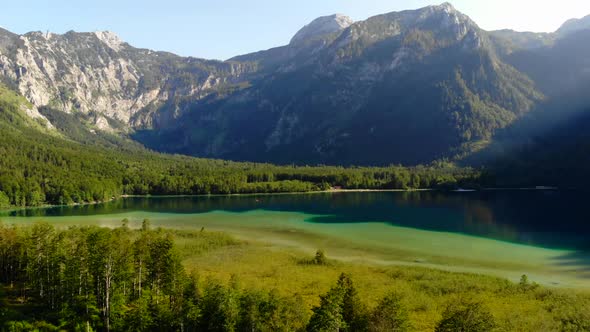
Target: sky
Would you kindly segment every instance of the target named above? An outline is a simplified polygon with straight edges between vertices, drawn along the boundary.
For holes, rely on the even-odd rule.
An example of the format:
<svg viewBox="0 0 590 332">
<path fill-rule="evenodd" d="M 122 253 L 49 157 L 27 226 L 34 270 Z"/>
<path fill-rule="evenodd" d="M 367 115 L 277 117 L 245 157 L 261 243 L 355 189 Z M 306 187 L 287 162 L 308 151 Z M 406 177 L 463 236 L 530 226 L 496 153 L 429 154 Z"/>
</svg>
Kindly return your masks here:
<svg viewBox="0 0 590 332">
<path fill-rule="evenodd" d="M 167 51 L 182 55 L 213 59 L 226 59 L 234 56 L 287 44 L 293 35 L 302 27 L 316 17 L 338 13 L 345 14 L 356 20 L 362 20 L 374 15 L 395 11 L 418 8 L 443 2 L 422 0 L 197 0 L 25 0 L 3 2 L 0 14 L 0 26 L 19 34 L 31 31 L 48 31 L 53 32 L 110 30 L 135 47 Z M 484 29 L 491 30 L 508 28 L 520 31 L 552 32 L 569 18 L 579 18 L 590 14 L 590 0 L 456 0 L 450 2 L 459 10 L 468 15 Z"/>
</svg>

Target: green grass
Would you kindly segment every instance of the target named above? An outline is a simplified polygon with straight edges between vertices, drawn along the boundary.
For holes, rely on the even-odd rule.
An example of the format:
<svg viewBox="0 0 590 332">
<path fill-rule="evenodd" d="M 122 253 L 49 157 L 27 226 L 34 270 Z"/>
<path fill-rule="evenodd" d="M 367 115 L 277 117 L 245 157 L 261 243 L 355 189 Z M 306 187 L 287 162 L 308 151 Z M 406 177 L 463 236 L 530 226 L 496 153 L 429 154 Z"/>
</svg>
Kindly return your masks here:
<svg viewBox="0 0 590 332">
<path fill-rule="evenodd" d="M 318 303 L 320 294 L 327 292 L 342 272 L 351 274 L 362 300 L 372 308 L 388 293 L 396 292 L 402 295 L 409 309 L 414 331 L 432 331 L 447 306 L 462 299 L 480 302 L 493 314 L 500 331 L 567 331 L 567 325 L 590 321 L 590 294 L 589 281 L 578 268 L 555 266 L 555 259 L 568 253 L 560 251 L 520 245 L 457 234 L 430 232 L 375 223 L 357 224 L 322 224 L 306 222 L 312 216 L 300 213 L 257 210 L 243 213 L 215 212 L 190 215 L 137 212 L 109 215 L 54 217 L 3 218 L 5 222 L 26 225 L 41 221 L 47 221 L 60 228 L 77 225 L 120 226 L 122 218 L 128 218 L 130 227 L 139 228 L 144 218 L 149 218 L 153 227 L 164 227 L 173 235 L 186 269 L 199 275 L 203 281 L 212 278 L 228 283 L 232 276 L 238 276 L 242 287 L 263 290 L 276 290 L 279 294 L 291 297 L 299 295 L 308 310 Z M 301 264 L 312 260 L 317 249 L 325 250 L 328 260 L 326 265 Z M 522 274 L 527 274 L 532 282 L 538 282 L 542 286 L 519 286 L 518 280 Z M 552 287 L 554 281 L 560 282 Z"/>
<path fill-rule="evenodd" d="M 394 226 L 378 222 L 372 223 L 329 224 L 308 222 L 316 216 L 302 213 L 256 210 L 242 213 L 234 213 L 219 211 L 197 214 L 152 213 L 143 211 L 106 215 L 59 217 L 1 217 L 6 223 L 29 224 L 41 221 L 64 227 L 78 225 L 92 225 L 114 227 L 119 226 L 122 219 L 129 218 L 131 227 L 140 227 L 143 218 L 149 218 L 153 226 L 188 231 L 200 231 L 203 226 L 208 231 L 224 232 L 240 240 L 261 242 L 273 250 L 294 249 L 311 257 L 318 248 L 326 250 L 331 258 L 353 263 L 358 262 L 377 266 L 400 265 L 434 268 L 455 272 L 466 272 L 491 275 L 508 279 L 517 282 L 522 274 L 527 274 L 532 279 L 543 285 L 590 290 L 590 278 L 584 278 L 584 264 L 566 266 L 559 264 L 573 252 L 565 250 L 556 250 L 516 244 L 460 234 L 436 232 Z"/>
<path fill-rule="evenodd" d="M 312 264 L 316 249 L 295 245 L 302 243 L 288 236 L 307 237 L 307 244 L 330 244 L 318 233 L 297 232 L 286 226 L 279 230 L 270 228 L 270 224 L 254 225 L 250 218 L 261 219 L 260 215 L 242 214 L 241 222 L 233 222 L 234 230 L 238 236 L 231 235 L 230 231 L 217 231 L 213 226 L 223 227 L 224 220 L 215 214 L 205 214 L 200 217 L 212 219 L 208 223 L 194 217 L 184 220 L 179 216 L 169 216 L 177 223 L 167 222 L 166 228 L 157 228 L 156 234 L 172 236 L 177 251 L 187 272 L 198 275 L 203 284 L 212 279 L 227 284 L 238 282 L 241 288 L 248 290 L 274 291 L 283 297 L 300 298 L 309 315 L 319 301 L 319 297 L 331 288 L 342 273 L 350 274 L 362 300 L 369 308 L 374 308 L 387 294 L 398 293 L 408 311 L 411 324 L 411 331 L 432 331 L 448 306 L 459 302 L 480 303 L 492 314 L 498 326 L 497 331 L 586 331 L 589 327 L 586 322 L 590 322 L 590 291 L 581 289 L 546 287 L 535 283 L 535 277 L 530 281 L 517 283 L 501 278 L 482 274 L 453 272 L 417 266 L 405 266 L 371 260 L 346 259 L 343 255 L 352 248 L 339 252 L 336 247 L 324 247 L 327 258 L 323 264 Z M 24 306 L 18 302 L 18 295 L 12 290 L 7 302 L 0 302 L 0 321 L 4 312 L 22 314 L 39 309 L 28 303 Z M 94 223 L 104 226 L 116 226 L 111 216 L 94 216 Z M 61 229 L 73 225 L 62 220 L 77 220 L 79 226 L 82 221 L 81 217 L 56 218 L 54 224 Z M 129 216 L 127 223 L 131 228 L 137 228 L 142 224 L 140 219 Z M 152 229 L 161 226 L 163 219 L 151 219 Z M 26 227 L 35 218 L 26 218 L 19 225 Z M 272 234 L 280 241 L 268 242 Z M 346 242 L 331 243 L 346 246 Z M 248 224 L 252 233 L 246 231 Z"/>
<path fill-rule="evenodd" d="M 384 266 L 345 262 L 329 258 L 331 253 L 327 252 L 329 263 L 324 265 L 302 264 L 300 262 L 313 259 L 313 254 L 295 249 L 282 248 L 255 241 L 238 241 L 224 233 L 207 231 L 183 233 L 177 231 L 176 241 L 187 270 L 198 273 L 202 278 L 212 278 L 228 282 L 233 275 L 237 275 L 243 287 L 267 290 L 273 289 L 286 296 L 300 295 L 309 309 L 318 304 L 320 294 L 327 292 L 342 272 L 351 274 L 361 297 L 370 307 L 374 307 L 380 299 L 392 291 L 402 295 L 410 312 L 413 331 L 432 331 L 447 305 L 465 299 L 483 303 L 491 312 L 498 323 L 500 331 L 558 331 L 563 329 L 562 321 L 584 318 L 590 310 L 590 292 L 547 288 L 531 283 L 522 285 L 500 278 L 470 273 L 457 273 L 419 267 L 401 266 Z"/>
</svg>

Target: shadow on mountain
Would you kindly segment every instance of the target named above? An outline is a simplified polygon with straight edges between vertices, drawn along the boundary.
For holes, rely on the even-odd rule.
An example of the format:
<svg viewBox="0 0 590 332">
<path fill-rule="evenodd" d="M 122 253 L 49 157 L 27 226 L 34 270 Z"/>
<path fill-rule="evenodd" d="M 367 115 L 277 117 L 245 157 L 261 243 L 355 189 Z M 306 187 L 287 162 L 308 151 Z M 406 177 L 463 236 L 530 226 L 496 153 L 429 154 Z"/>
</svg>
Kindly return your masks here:
<svg viewBox="0 0 590 332">
<path fill-rule="evenodd" d="M 528 183 L 539 184 L 549 180 L 556 184 L 561 184 L 558 178 L 561 173 L 576 169 L 577 164 L 588 162 L 577 145 L 586 145 L 590 140 L 590 97 L 587 92 L 587 88 L 590 84 L 590 29 L 572 33 L 558 39 L 554 45 L 520 50 L 503 55 L 503 59 L 535 82 L 537 87 L 546 97 L 545 102 L 538 105 L 526 115 L 504 129 L 496 131 L 493 142 L 487 148 L 466 158 L 463 162 L 473 165 L 487 165 L 492 164 L 495 169 L 500 169 L 502 177 L 508 176 L 513 172 L 510 182 L 515 182 L 518 178 L 529 177 Z M 562 164 L 570 159 L 569 165 Z"/>
<path fill-rule="evenodd" d="M 280 164 L 379 165 L 401 164 L 408 165 L 425 164 L 449 156 L 470 137 L 489 137 L 496 128 L 504 126 L 539 100 L 540 95 L 524 74 L 514 70 L 495 56 L 493 48 L 478 37 L 482 31 L 474 30 L 473 35 L 458 42 L 453 32 L 437 28 L 438 19 L 427 24 L 428 33 L 415 29 L 402 34 L 391 34 L 389 20 L 394 20 L 398 13 L 365 22 L 372 33 L 341 50 L 337 43 L 300 58 L 287 59 L 275 73 L 263 72 L 243 90 L 187 102 L 171 108 L 184 110 L 172 127 L 137 132 L 134 138 L 155 150 L 196 156 L 245 161 L 271 162 Z M 466 43 L 472 38 L 480 47 Z M 157 114 L 166 114 L 165 110 L 159 110 Z"/>
<path fill-rule="evenodd" d="M 583 87 L 590 86 L 590 79 L 581 82 L 578 88 L 565 95 L 550 98 L 547 102 L 539 106 L 524 117 L 507 127 L 497 132 L 493 142 L 486 148 L 464 159 L 461 163 L 477 166 L 485 165 L 493 170 L 494 176 L 489 182 L 496 186 L 558 186 L 562 188 L 583 188 L 590 182 L 587 178 L 587 171 L 590 166 L 590 154 L 586 153 L 590 150 L 590 98 Z"/>
</svg>

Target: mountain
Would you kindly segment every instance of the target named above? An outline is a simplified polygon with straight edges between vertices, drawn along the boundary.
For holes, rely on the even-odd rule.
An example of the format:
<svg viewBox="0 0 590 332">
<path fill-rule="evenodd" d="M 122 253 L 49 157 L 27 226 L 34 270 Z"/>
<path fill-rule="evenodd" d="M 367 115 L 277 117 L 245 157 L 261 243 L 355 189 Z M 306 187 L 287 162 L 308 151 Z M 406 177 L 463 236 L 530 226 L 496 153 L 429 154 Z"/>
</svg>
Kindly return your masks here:
<svg viewBox="0 0 590 332">
<path fill-rule="evenodd" d="M 512 143 L 519 139 L 514 129 L 556 103 L 565 92 L 577 91 L 572 100 L 584 94 L 579 87 L 586 82 L 588 31 L 583 28 L 585 19 L 567 23 L 556 33 L 525 33 L 508 30 L 485 32 L 474 22 L 447 2 L 441 5 L 379 15 L 357 23 L 342 15 L 319 17 L 297 32 L 288 45 L 220 61 L 181 57 L 170 53 L 134 48 L 110 32 L 52 34 L 37 32 L 19 35 L 0 29 L 0 81 L 27 98 L 31 114 L 63 132 L 65 122 L 68 132 L 79 140 L 91 141 L 83 127 L 98 135 L 105 133 L 132 138 L 158 151 L 224 159 L 304 164 L 376 165 L 429 163 L 441 159 L 464 160 L 487 150 L 499 141 Z M 579 109 L 572 103 L 563 103 L 563 109 Z"/>
<path fill-rule="evenodd" d="M 33 32 L 20 36 L 0 29 L 0 76 L 3 82 L 17 90 L 36 107 L 46 106 L 68 113 L 79 112 L 92 115 L 94 124 L 99 130 L 114 131 L 114 123 L 119 123 L 126 128 L 152 127 L 173 119 L 181 110 L 173 105 L 164 105 L 176 98 L 188 96 L 196 100 L 207 95 L 213 90 L 227 88 L 239 83 L 244 73 L 254 69 L 246 63 L 222 62 L 180 57 L 169 53 L 133 48 L 109 31 L 89 33 L 69 32 L 63 35 L 49 33 Z"/>
<path fill-rule="evenodd" d="M 353 20 L 346 16 L 339 14 L 322 17 L 316 19 L 297 32 L 297 33 L 292 39 L 290 43 L 291 44 L 303 43 L 313 39 L 317 39 L 323 36 L 339 32 L 353 24 Z"/>
<path fill-rule="evenodd" d="M 498 52 L 505 55 L 509 55 L 515 52 L 545 47 L 553 45 L 558 36 L 556 33 L 519 32 L 512 30 L 506 29 L 504 30 L 498 30 L 489 32 Z"/>
<path fill-rule="evenodd" d="M 89 118 L 81 113 L 70 114 L 45 108 L 38 110 L 47 117 L 32 117 L 31 105 L 24 97 L 0 83 L 0 210 L 33 206 L 93 203 L 109 201 L 122 195 L 192 195 L 253 193 L 304 192 L 326 190 L 332 187 L 376 189 L 431 188 L 452 188 L 477 185 L 479 178 L 479 173 L 469 169 L 461 169 L 440 163 L 433 167 L 404 168 L 396 166 L 377 168 L 309 167 L 276 166 L 270 164 L 238 163 L 221 160 L 203 159 L 155 153 L 130 140 L 108 132 L 92 129 L 88 124 Z"/>
<path fill-rule="evenodd" d="M 527 112 L 542 97 L 531 80 L 498 57 L 488 34 L 477 26 L 471 19 L 448 4 L 409 11 L 397 12 L 376 16 L 331 33 L 305 43 L 300 40 L 283 47 L 234 58 L 234 61 L 251 61 L 260 65 L 260 72 L 252 79 L 250 87 L 221 98 L 210 98 L 194 103 L 176 127 L 162 130 L 141 132 L 135 137 L 157 150 L 229 159 L 262 160 L 283 163 L 376 164 L 402 163 L 407 164 L 423 163 L 468 151 L 491 138 L 496 130 L 504 127 Z"/>
<path fill-rule="evenodd" d="M 514 48 L 503 55 L 504 60 L 532 79 L 538 88 L 545 96 L 544 100 L 536 105 L 532 111 L 497 133 L 491 145 L 466 159 L 467 163 L 486 164 L 496 169 L 498 179 L 517 186 L 545 184 L 574 187 L 588 184 L 584 175 L 590 164 L 586 151 L 590 143 L 587 129 L 590 128 L 590 97 L 587 90 L 590 84 L 590 31 L 582 29 L 561 35 L 557 32 L 552 34 L 543 34 L 553 40 L 543 46 Z"/>
<path fill-rule="evenodd" d="M 573 32 L 590 29 L 590 15 L 589 15 L 579 19 L 571 19 L 565 22 L 556 32 L 557 34 L 561 35 L 565 35 Z"/>
<path fill-rule="evenodd" d="M 316 19 L 298 31 L 291 40 L 289 44 L 284 46 L 278 47 L 272 49 L 234 57 L 229 61 L 246 62 L 251 62 L 256 63 L 259 70 L 257 77 L 263 77 L 276 71 L 281 72 L 288 70 L 289 66 L 294 67 L 306 63 L 321 50 L 328 45 L 345 29 L 354 23 L 351 18 L 338 14 L 322 17 Z"/>
</svg>

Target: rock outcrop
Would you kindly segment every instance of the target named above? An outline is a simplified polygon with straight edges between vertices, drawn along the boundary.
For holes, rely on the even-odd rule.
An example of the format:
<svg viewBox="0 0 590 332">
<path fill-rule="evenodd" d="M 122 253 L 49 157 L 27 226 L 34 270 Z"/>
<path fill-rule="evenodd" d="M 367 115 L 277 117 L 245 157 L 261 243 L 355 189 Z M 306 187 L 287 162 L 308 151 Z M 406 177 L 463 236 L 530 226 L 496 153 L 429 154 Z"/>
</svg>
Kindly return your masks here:
<svg viewBox="0 0 590 332">
<path fill-rule="evenodd" d="M 335 15 L 320 17 L 316 19 L 301 29 L 296 34 L 291 40 L 290 44 L 296 44 L 307 40 L 316 38 L 341 31 L 353 24 L 353 20 L 346 16 L 339 14 L 335 14 Z"/>
<path fill-rule="evenodd" d="M 96 113 L 97 128 L 104 130 L 112 130 L 104 117 L 119 121 L 129 128 L 148 128 L 165 121 L 161 119 L 162 114 L 177 118 L 183 111 L 175 106 L 173 112 L 161 112 L 161 105 L 169 102 L 172 106 L 176 100 L 189 97 L 196 101 L 224 87 L 239 83 L 246 73 L 254 70 L 255 66 L 242 63 L 213 61 L 180 57 L 169 53 L 133 48 L 112 32 L 104 31 L 89 33 L 69 32 L 63 35 L 50 33 L 32 32 L 21 36 L 2 30 L 0 34 L 0 75 L 9 85 L 13 86 L 36 107 L 46 106 L 66 112 Z"/>
</svg>

